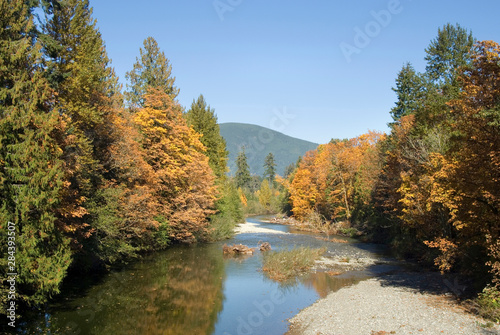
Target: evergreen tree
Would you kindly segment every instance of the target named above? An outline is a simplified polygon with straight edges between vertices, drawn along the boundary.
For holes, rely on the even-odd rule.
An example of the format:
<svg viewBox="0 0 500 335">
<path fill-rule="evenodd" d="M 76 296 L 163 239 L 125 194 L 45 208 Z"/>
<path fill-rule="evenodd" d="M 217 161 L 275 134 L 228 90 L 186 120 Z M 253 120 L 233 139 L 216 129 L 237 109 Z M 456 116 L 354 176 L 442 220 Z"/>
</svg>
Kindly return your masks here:
<svg viewBox="0 0 500 335">
<path fill-rule="evenodd" d="M 171 72 L 172 68 L 163 51 L 161 51 L 156 40 L 152 37 L 149 37 L 144 40 L 144 49 L 140 47 L 140 58 L 136 58 L 136 62 L 131 71 L 126 73 L 126 79 L 130 82 L 127 85 L 128 90 L 125 95 L 129 106 L 133 108 L 144 107 L 144 97 L 147 93 L 149 88 L 159 89 L 170 96 L 173 101 L 176 98 L 180 90 L 174 86 L 175 78 L 171 76 Z"/>
<path fill-rule="evenodd" d="M 191 107 L 186 114 L 187 123 L 198 133 L 202 135 L 200 139 L 203 144 L 207 149 L 206 154 L 209 158 L 209 163 L 218 180 L 224 179 L 227 171 L 227 160 L 228 152 L 226 149 L 226 143 L 224 139 L 220 134 L 220 129 L 215 112 L 205 101 L 203 95 L 200 95 L 196 101 L 193 100 Z"/>
<path fill-rule="evenodd" d="M 393 120 L 397 122 L 402 116 L 408 115 L 414 113 L 423 106 L 423 101 L 425 94 L 423 78 L 418 74 L 416 72 L 411 64 L 407 63 L 403 67 L 399 73 L 396 82 L 396 87 L 392 89 L 396 94 L 397 98 L 396 106 L 392 108 L 390 112 Z"/>
<path fill-rule="evenodd" d="M 245 153 L 245 149 L 243 147 L 242 151 L 239 152 L 237 157 L 236 162 L 237 169 L 235 177 L 236 183 L 236 187 L 244 189 L 249 187 L 249 182 L 250 184 L 251 179 L 248 162 L 247 163 L 247 158 Z"/>
<path fill-rule="evenodd" d="M 66 187 L 64 191 L 64 197 L 59 209 L 59 214 L 64 220 L 66 233 L 73 238 L 73 246 L 81 250 L 82 246 L 93 255 L 100 259 L 98 247 L 100 245 L 96 240 L 106 220 L 103 212 L 98 207 L 106 207 L 108 202 L 115 201 L 114 197 L 107 199 L 103 191 L 115 177 L 111 172 L 111 148 L 118 138 L 115 130 L 117 107 L 120 103 L 119 86 L 106 52 L 103 40 L 96 26 L 88 0 L 67 0 L 52 7 L 47 15 L 47 22 L 44 27 L 44 47 L 47 58 L 47 65 L 52 86 L 57 92 L 58 99 L 56 107 L 64 122 L 64 135 L 61 141 L 63 152 Z"/>
<path fill-rule="evenodd" d="M 458 93 L 459 84 L 457 81 L 457 75 L 460 68 L 470 64 L 470 54 L 475 40 L 471 32 L 463 28 L 458 23 L 454 26 L 448 23 L 442 29 L 438 29 L 438 36 L 434 39 L 426 50 L 426 55 L 425 60 L 427 61 L 426 72 L 431 80 L 439 85 L 446 95 Z"/>
<path fill-rule="evenodd" d="M 60 135 L 61 126 L 57 112 L 52 108 L 55 96 L 44 77 L 41 67 L 42 58 L 39 44 L 34 43 L 32 36 L 33 22 L 28 5 L 22 0 L 0 0 L 0 209 L 0 240 L 2 251 L 2 274 L 6 272 L 17 272 L 17 294 L 28 304 L 40 304 L 59 291 L 59 286 L 72 259 L 69 243 L 59 228 L 61 223 L 56 217 L 55 210 L 59 203 L 63 184 L 61 150 L 56 140 Z M 7 269 L 6 255 L 12 255 L 12 248 L 7 253 L 7 225 L 15 224 L 15 269 Z M 2 303 L 1 312 L 5 313 L 5 304 Z M 3 274 L 1 282 L 5 283 L 5 278 Z M 6 299 L 6 295 L 2 294 L 2 300 Z"/>
<path fill-rule="evenodd" d="M 276 164 L 274 160 L 274 156 L 271 152 L 266 156 L 264 166 L 265 170 L 263 178 L 266 179 L 266 177 L 271 185 L 274 183 L 276 172 Z"/>
</svg>

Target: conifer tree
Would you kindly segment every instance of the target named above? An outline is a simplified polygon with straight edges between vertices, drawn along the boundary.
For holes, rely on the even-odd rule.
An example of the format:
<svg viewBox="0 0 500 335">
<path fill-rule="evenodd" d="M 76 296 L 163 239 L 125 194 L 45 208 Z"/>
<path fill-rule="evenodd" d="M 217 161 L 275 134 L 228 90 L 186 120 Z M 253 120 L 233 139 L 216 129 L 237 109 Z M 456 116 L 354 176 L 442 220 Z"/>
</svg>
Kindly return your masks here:
<svg viewBox="0 0 500 335">
<path fill-rule="evenodd" d="M 236 183 L 237 188 L 241 188 L 243 189 L 248 188 L 250 183 L 251 179 L 248 162 L 247 163 L 247 158 L 245 153 L 245 149 L 243 147 L 242 151 L 239 152 L 237 157 L 236 162 L 237 169 L 235 177 Z"/>
<path fill-rule="evenodd" d="M 424 79 L 418 74 L 410 63 L 406 63 L 399 73 L 396 82 L 396 87 L 392 89 L 396 94 L 397 98 L 396 106 L 392 108 L 390 112 L 393 120 L 397 122 L 402 116 L 408 115 L 414 113 L 423 106 L 423 100 L 425 96 Z"/>
<path fill-rule="evenodd" d="M 41 67 L 41 58 L 40 45 L 34 42 L 32 36 L 33 22 L 28 5 L 22 0 L 0 0 L 0 208 L 0 230 L 2 255 L 7 257 L 7 223 L 12 222 L 15 226 L 15 269 L 8 272 L 18 272 L 17 283 L 18 294 L 24 301 L 31 305 L 44 303 L 50 296 L 58 293 L 60 284 L 70 263 L 71 253 L 68 240 L 61 232 L 55 209 L 59 205 L 63 181 L 61 151 L 56 140 L 60 135 L 61 126 L 57 112 L 53 108 L 55 96 L 44 77 Z M 4 258 L 1 265 L 4 270 L 8 267 Z M 2 312 L 6 306 L 2 303 Z"/>
<path fill-rule="evenodd" d="M 82 242 L 87 240 L 96 230 L 95 223 L 100 219 L 89 209 L 96 204 L 105 205 L 106 199 L 102 198 L 100 191 L 106 185 L 110 166 L 110 148 L 115 140 L 115 134 L 113 129 L 117 99 L 116 94 L 119 90 L 116 77 L 109 63 L 104 44 L 96 25 L 88 0 L 69 0 L 52 7 L 44 27 L 44 49 L 47 56 L 47 65 L 52 86 L 57 92 L 58 99 L 56 107 L 64 122 L 64 135 L 61 142 L 63 153 L 66 187 L 63 201 L 60 207 L 60 216 L 64 218 L 66 231 L 73 239 L 75 248 L 81 248 Z"/>
<path fill-rule="evenodd" d="M 140 57 L 136 59 L 132 70 L 126 73 L 126 79 L 130 82 L 127 85 L 128 90 L 125 95 L 128 103 L 130 107 L 135 108 L 144 107 L 144 98 L 147 93 L 149 88 L 161 89 L 165 93 L 173 100 L 178 96 L 179 89 L 174 86 L 175 78 L 171 76 L 171 72 L 172 68 L 163 51 L 161 51 L 156 40 L 152 37 L 149 37 L 144 40 L 144 49 L 140 47 Z"/>
<path fill-rule="evenodd" d="M 274 156 L 271 152 L 266 156 L 265 160 L 264 167 L 265 168 L 264 179 L 268 179 L 271 184 L 271 186 L 274 182 L 276 173 L 276 164 L 274 160 Z"/>
<path fill-rule="evenodd" d="M 447 23 L 442 29 L 438 29 L 438 36 L 433 40 L 426 50 L 426 55 L 425 59 L 428 63 L 426 67 L 426 72 L 431 80 L 438 84 L 444 91 L 445 95 L 457 93 L 457 89 L 459 85 L 457 78 L 460 68 L 468 65 L 471 61 L 470 56 L 475 40 L 471 32 L 462 27 L 458 24 L 454 25 Z M 449 92 L 451 90 L 456 92 Z"/>
<path fill-rule="evenodd" d="M 209 158 L 209 163 L 218 180 L 224 179 L 227 171 L 227 160 L 228 152 L 226 149 L 226 143 L 224 139 L 220 134 L 220 130 L 215 112 L 206 102 L 203 96 L 201 94 L 196 101 L 193 100 L 191 107 L 186 114 L 187 123 L 198 133 L 202 135 L 200 139 L 201 141 L 207 149 L 206 154 Z"/>
</svg>

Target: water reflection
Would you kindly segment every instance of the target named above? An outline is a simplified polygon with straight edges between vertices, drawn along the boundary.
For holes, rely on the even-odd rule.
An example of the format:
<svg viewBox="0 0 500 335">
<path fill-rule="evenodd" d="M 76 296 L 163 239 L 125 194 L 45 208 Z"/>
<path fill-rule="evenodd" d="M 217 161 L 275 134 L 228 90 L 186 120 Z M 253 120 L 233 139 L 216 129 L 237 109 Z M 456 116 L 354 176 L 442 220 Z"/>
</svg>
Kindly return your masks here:
<svg viewBox="0 0 500 335">
<path fill-rule="evenodd" d="M 288 329 L 288 319 L 330 292 L 368 277 L 371 274 L 333 276 L 323 271 L 300 277 L 293 282 L 282 284 L 270 280 L 260 270 L 262 263 L 262 255 L 258 250 L 252 257 L 224 258 L 221 243 L 188 247 L 175 247 L 165 252 L 153 254 L 119 272 L 112 273 L 85 289 L 64 291 L 64 300 L 51 304 L 45 313 L 30 317 L 19 330 L 25 334 L 195 334 L 233 335 L 238 334 L 284 334 Z M 262 242 L 269 242 L 275 251 L 302 245 L 313 247 L 327 247 L 330 256 L 375 257 L 369 245 L 364 249 L 352 244 L 324 242 L 309 234 L 247 234 L 236 235 L 228 244 L 244 244 L 255 248 Z M 264 227 L 287 232 L 289 227 L 264 223 Z"/>
<path fill-rule="evenodd" d="M 224 280 L 224 263 L 218 247 L 214 245 L 207 245 L 194 248 L 184 247 L 175 248 L 163 253 L 155 254 L 136 264 L 126 271 L 111 274 L 100 284 L 93 287 L 82 297 L 63 303 L 54 304 L 45 315 L 29 322 L 23 333 L 32 334 L 200 334 L 211 334 L 213 330 L 223 303 L 222 284 Z"/>
</svg>

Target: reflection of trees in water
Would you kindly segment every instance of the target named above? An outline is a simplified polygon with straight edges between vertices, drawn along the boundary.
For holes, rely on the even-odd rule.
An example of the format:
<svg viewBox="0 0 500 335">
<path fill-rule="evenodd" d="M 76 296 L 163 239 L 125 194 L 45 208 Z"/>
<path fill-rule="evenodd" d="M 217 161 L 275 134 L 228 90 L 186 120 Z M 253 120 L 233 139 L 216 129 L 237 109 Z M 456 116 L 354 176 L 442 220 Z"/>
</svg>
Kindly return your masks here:
<svg viewBox="0 0 500 335">
<path fill-rule="evenodd" d="M 318 294 L 321 298 L 326 297 L 330 292 L 339 290 L 341 288 L 355 283 L 360 281 L 360 279 L 350 278 L 349 277 L 345 278 L 333 276 L 325 272 L 317 272 L 311 274 L 302 280 L 303 284 L 309 287 L 313 287 Z"/>
<path fill-rule="evenodd" d="M 50 323 L 46 322 L 46 316 L 30 324 L 46 331 L 58 333 L 77 334 L 212 334 L 218 315 L 222 309 L 223 297 L 224 263 L 220 249 L 215 245 L 205 245 L 203 246 L 174 248 L 166 252 L 152 255 L 150 259 L 136 264 L 129 270 L 109 275 L 101 284 L 91 287 L 85 297 L 76 299 L 50 315 Z"/>
</svg>

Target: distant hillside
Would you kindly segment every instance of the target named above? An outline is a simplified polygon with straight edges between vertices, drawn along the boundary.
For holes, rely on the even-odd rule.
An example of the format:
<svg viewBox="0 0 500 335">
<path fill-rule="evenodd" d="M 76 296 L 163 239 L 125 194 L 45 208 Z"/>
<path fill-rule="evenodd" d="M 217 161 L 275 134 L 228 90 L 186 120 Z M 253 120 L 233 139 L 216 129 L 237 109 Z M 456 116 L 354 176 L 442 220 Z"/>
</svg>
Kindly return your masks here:
<svg viewBox="0 0 500 335">
<path fill-rule="evenodd" d="M 270 129 L 256 125 L 239 123 L 221 123 L 220 128 L 221 134 L 226 141 L 229 154 L 228 165 L 230 169 L 230 174 L 233 175 L 236 171 L 236 157 L 243 146 L 244 146 L 251 174 L 263 176 L 264 170 L 264 166 L 265 157 L 271 152 L 274 156 L 276 164 L 276 170 L 279 175 L 283 175 L 286 167 L 292 163 L 296 162 L 298 157 L 302 156 L 308 151 L 316 149 L 318 144 L 291 137 Z"/>
</svg>

